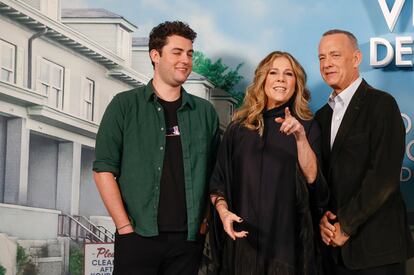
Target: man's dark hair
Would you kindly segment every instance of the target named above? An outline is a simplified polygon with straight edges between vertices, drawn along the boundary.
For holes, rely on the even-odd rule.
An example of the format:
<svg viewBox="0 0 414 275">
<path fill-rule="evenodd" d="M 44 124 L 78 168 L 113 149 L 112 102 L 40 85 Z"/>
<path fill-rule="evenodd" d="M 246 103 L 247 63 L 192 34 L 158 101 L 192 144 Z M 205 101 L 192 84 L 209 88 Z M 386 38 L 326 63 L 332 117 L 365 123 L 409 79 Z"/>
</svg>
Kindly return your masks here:
<svg viewBox="0 0 414 275">
<path fill-rule="evenodd" d="M 322 36 L 322 37 L 335 34 L 342 34 L 346 35 L 351 42 L 355 49 L 358 49 L 358 41 L 354 34 L 348 31 L 339 29 L 333 29 L 325 32 Z"/>
<path fill-rule="evenodd" d="M 197 35 L 197 33 L 190 28 L 189 25 L 180 21 L 166 21 L 153 28 L 150 33 L 149 40 L 149 52 L 153 49 L 157 50 L 161 56 L 162 49 L 167 43 L 167 39 L 169 36 L 176 35 L 183 37 L 192 41 L 193 43 Z"/>
</svg>

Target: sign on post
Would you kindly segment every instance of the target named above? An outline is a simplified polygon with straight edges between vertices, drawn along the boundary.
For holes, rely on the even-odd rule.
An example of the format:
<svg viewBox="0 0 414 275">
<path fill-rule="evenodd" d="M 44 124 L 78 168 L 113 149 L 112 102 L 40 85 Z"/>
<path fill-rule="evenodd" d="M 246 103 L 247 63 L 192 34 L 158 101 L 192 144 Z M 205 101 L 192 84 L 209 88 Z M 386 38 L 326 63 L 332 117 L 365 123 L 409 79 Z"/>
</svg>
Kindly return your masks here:
<svg viewBox="0 0 414 275">
<path fill-rule="evenodd" d="M 86 243 L 84 247 L 85 253 L 84 264 L 85 262 L 85 275 L 111 275 L 113 270 L 114 252 L 114 243 Z"/>
</svg>

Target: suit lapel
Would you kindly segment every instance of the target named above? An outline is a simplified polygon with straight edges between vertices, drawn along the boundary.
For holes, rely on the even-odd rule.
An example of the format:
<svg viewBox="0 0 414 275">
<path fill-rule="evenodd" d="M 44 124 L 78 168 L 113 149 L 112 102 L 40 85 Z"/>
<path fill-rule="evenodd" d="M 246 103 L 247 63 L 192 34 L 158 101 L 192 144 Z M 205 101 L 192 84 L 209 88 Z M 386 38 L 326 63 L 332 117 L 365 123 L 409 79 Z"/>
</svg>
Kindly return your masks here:
<svg viewBox="0 0 414 275">
<path fill-rule="evenodd" d="M 323 125 L 326 127 L 321 127 L 322 143 L 322 148 L 323 156 L 328 156 L 328 160 L 331 152 L 330 142 L 331 134 L 331 123 L 333 112 L 333 111 L 330 106 L 327 103 L 324 108 L 324 113 L 323 113 L 321 125 Z"/>
<path fill-rule="evenodd" d="M 345 113 L 339 128 L 332 147 L 330 162 L 331 163 L 330 168 L 335 161 L 339 153 L 345 139 L 350 129 L 352 128 L 353 124 L 359 113 L 368 87 L 368 84 L 363 80 L 352 98 Z M 329 135 L 330 137 L 330 132 Z"/>
</svg>

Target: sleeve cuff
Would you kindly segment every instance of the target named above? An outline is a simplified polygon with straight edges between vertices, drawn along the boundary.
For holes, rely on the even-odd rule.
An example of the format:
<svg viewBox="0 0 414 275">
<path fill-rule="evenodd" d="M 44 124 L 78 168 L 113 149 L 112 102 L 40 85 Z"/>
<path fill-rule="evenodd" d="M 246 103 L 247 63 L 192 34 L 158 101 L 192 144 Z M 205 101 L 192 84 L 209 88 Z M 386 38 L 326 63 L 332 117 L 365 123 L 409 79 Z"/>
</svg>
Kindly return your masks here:
<svg viewBox="0 0 414 275">
<path fill-rule="evenodd" d="M 119 174 L 119 168 L 117 167 L 104 162 L 99 161 L 95 161 L 93 164 L 93 168 L 92 170 L 99 173 L 100 172 L 110 172 L 115 175 L 113 176 L 118 176 Z"/>
</svg>

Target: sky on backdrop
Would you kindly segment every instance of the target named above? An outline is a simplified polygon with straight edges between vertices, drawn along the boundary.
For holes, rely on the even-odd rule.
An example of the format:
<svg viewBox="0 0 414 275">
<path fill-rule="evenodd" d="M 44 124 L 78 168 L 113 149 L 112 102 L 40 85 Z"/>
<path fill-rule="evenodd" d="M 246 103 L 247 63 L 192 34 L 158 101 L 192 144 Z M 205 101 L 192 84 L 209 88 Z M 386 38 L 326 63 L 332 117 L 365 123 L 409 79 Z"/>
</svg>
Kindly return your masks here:
<svg viewBox="0 0 414 275">
<path fill-rule="evenodd" d="M 194 48 L 203 52 L 214 61 L 221 57 L 225 63 L 233 67 L 240 63 L 244 63 L 241 72 L 245 79 L 238 89 L 242 89 L 251 81 L 254 70 L 259 61 L 272 51 L 277 50 L 288 51 L 296 57 L 308 73 L 308 86 L 312 94 L 311 109 L 315 111 L 326 102 L 331 89 L 320 79 L 317 50 L 320 37 L 326 30 L 337 28 L 348 30 L 354 33 L 359 41 L 359 45 L 364 57 L 360 67 L 363 77 L 374 86 L 387 91 L 395 96 L 400 107 L 401 112 L 409 116 L 414 124 L 414 112 L 413 108 L 414 96 L 412 90 L 414 86 L 413 68 L 398 68 L 392 65 L 376 69 L 369 65 L 370 53 L 370 37 L 384 37 L 394 45 L 397 36 L 414 36 L 413 1 L 406 0 L 393 32 L 389 30 L 381 10 L 378 0 L 231 0 L 224 1 L 211 0 L 62 0 L 62 8 L 103 8 L 118 14 L 137 26 L 138 30 L 133 36 L 147 37 L 152 27 L 166 20 L 179 20 L 187 22 L 198 34 Z M 402 186 L 410 211 L 414 212 L 414 200 L 411 196 L 414 192 L 414 162 L 406 157 L 403 164 L 411 170 L 411 179 Z M 406 142 L 414 143 L 414 128 L 407 133 Z M 390 9 L 396 0 L 385 0 Z M 405 59 L 413 59 L 413 55 L 406 55 Z M 414 144 L 410 149 L 414 155 Z"/>
<path fill-rule="evenodd" d="M 375 84 L 386 87 L 388 79 L 369 65 L 369 39 L 374 36 L 386 36 L 390 33 L 377 0 L 229 0 L 225 1 L 213 0 L 206 1 L 198 0 L 61 0 L 62 8 L 103 8 L 119 14 L 139 28 L 133 36 L 147 37 L 151 29 L 161 22 L 168 20 L 180 20 L 188 23 L 199 34 L 193 47 L 204 53 L 214 61 L 219 58 L 223 59 L 224 63 L 234 68 L 240 63 L 244 64 L 240 71 L 244 78 L 237 90 L 243 90 L 251 81 L 255 68 L 262 58 L 272 51 L 277 50 L 287 51 L 294 55 L 303 66 L 308 74 L 308 85 L 312 94 L 311 108 L 315 110 L 325 102 L 331 90 L 321 81 L 317 56 L 317 50 L 320 37 L 326 30 L 337 28 L 348 30 L 354 33 L 359 40 L 359 44 L 364 56 L 361 70 L 364 76 Z M 406 1 L 394 31 L 399 33 L 414 32 L 412 11 L 412 1 Z M 403 79 L 408 76 L 398 71 L 398 77 Z M 386 0 L 390 8 L 396 0 Z"/>
<path fill-rule="evenodd" d="M 208 1 L 194 0 L 190 1 L 186 0 L 62 0 L 62 8 L 103 8 L 118 14 L 137 26 L 138 30 L 133 36 L 147 37 L 152 27 L 165 20 L 181 20 L 187 22 L 198 34 L 194 47 L 203 52 L 213 60 L 221 58 L 229 65 L 233 67 L 240 63 L 244 63 L 240 73 L 244 76 L 244 85 L 250 82 L 255 68 L 259 61 L 273 50 L 281 50 L 288 51 L 294 55 L 305 68 L 309 77 L 309 86 L 321 84 L 317 59 L 317 48 L 320 36 L 325 31 L 332 28 L 342 28 L 350 30 L 361 38 L 360 44 L 367 43 L 369 38 L 364 32 L 364 27 L 375 29 L 375 13 L 369 14 L 366 2 L 370 2 L 374 4 L 372 8 L 377 9 L 377 16 L 381 15 L 377 0 L 352 1 L 346 0 L 275 0 L 232 0 L 224 1 L 212 0 Z M 382 18 L 381 22 L 383 31 L 387 31 L 385 22 Z"/>
</svg>

